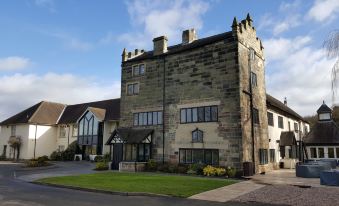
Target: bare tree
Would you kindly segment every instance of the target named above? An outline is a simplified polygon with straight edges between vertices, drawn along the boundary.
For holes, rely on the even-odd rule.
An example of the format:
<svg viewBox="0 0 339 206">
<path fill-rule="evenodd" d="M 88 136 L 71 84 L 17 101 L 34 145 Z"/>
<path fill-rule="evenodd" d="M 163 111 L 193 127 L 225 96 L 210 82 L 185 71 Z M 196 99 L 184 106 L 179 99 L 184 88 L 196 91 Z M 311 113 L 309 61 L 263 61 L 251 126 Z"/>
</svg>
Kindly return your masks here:
<svg viewBox="0 0 339 206">
<path fill-rule="evenodd" d="M 328 58 L 335 58 L 336 60 L 332 68 L 331 75 L 331 81 L 332 99 L 333 103 L 335 102 L 335 98 L 337 93 L 337 84 L 339 69 L 339 30 L 334 30 L 336 31 L 331 32 L 327 39 L 324 42 L 324 47 L 326 50 Z"/>
</svg>

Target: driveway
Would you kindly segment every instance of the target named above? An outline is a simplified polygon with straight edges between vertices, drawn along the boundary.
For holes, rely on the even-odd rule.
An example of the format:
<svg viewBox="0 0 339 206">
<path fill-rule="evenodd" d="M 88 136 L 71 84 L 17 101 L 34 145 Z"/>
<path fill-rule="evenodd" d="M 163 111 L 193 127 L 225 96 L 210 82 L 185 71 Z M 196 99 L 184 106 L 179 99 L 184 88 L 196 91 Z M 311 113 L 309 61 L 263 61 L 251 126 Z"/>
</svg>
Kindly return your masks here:
<svg viewBox="0 0 339 206">
<path fill-rule="evenodd" d="M 46 205 L 56 206 L 65 205 L 81 205 L 85 206 L 90 205 L 121 205 L 130 206 L 134 205 L 161 206 L 173 205 L 180 206 L 202 206 L 223 205 L 234 206 L 263 205 L 272 205 L 270 204 L 248 202 L 233 202 L 221 203 L 197 200 L 167 197 L 126 196 L 113 195 L 73 190 L 33 184 L 25 181 L 32 180 L 38 177 L 44 177 L 52 175 L 59 175 L 80 174 L 92 172 L 93 165 L 87 162 L 72 162 L 70 163 L 58 163 L 56 168 L 52 168 L 43 170 L 34 170 L 30 171 L 22 170 L 20 165 L 12 164 L 0 164 L 0 205 L 18 205 L 22 206 L 31 205 L 37 206 Z"/>
</svg>

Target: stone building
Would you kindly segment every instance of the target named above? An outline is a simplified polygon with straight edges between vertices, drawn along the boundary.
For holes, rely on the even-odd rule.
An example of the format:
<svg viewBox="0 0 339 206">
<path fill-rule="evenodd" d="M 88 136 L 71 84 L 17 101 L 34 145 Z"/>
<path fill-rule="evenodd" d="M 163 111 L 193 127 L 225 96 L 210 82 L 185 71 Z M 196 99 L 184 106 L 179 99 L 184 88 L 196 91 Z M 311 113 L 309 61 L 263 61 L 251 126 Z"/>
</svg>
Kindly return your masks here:
<svg viewBox="0 0 339 206">
<path fill-rule="evenodd" d="M 264 52 L 261 40 L 257 37 L 251 16 L 249 15 L 239 23 L 235 17 L 230 31 L 213 36 L 198 39 L 194 29 L 187 30 L 182 33 L 182 43 L 172 46 L 167 45 L 168 39 L 164 35 L 153 39 L 154 47 L 152 51 L 137 50 L 129 52 L 124 49 L 122 56 L 122 66 L 121 99 L 120 112 L 121 116 L 119 126 L 125 130 L 121 132 L 117 131 L 112 135 L 107 144 L 115 143 L 114 154 L 119 158 L 114 161 L 135 161 L 142 157 L 153 158 L 160 162 L 192 163 L 196 162 L 241 168 L 244 162 L 255 162 L 255 172 L 262 172 L 270 165 L 266 162 L 269 145 L 267 130 L 267 118 L 264 59 Z M 130 134 L 143 132 L 148 135 L 132 140 Z M 144 147 L 146 138 L 150 141 Z"/>
</svg>

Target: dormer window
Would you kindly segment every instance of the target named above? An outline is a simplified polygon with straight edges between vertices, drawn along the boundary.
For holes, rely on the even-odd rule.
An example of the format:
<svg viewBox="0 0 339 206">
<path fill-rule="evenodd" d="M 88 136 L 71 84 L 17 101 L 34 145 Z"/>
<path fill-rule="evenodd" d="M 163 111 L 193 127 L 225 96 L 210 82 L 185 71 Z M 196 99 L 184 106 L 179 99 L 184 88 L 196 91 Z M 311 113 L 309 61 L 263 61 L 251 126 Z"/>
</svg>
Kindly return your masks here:
<svg viewBox="0 0 339 206">
<path fill-rule="evenodd" d="M 318 115 L 318 120 L 321 121 L 328 121 L 332 119 L 332 111 L 325 103 L 324 101 L 323 103 L 317 111 Z"/>
<path fill-rule="evenodd" d="M 196 130 L 192 131 L 192 142 L 195 143 L 202 143 L 203 141 L 203 131 L 202 131 L 197 128 Z"/>
</svg>

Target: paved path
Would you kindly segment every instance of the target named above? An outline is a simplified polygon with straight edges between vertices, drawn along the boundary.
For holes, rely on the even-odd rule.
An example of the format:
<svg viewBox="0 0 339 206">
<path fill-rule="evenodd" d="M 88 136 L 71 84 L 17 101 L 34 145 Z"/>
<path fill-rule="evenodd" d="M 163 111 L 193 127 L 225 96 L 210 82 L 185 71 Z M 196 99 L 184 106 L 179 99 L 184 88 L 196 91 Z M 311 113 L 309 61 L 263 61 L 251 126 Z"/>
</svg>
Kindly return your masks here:
<svg viewBox="0 0 339 206">
<path fill-rule="evenodd" d="M 49 205 L 47 206 L 74 205 L 88 206 L 91 205 L 99 205 L 103 206 L 107 205 L 112 206 L 116 205 L 118 206 L 122 205 L 127 206 L 140 206 L 144 205 L 151 206 L 169 206 L 173 205 L 180 206 L 217 206 L 221 205 L 228 206 L 253 206 L 272 205 L 265 203 L 255 203 L 257 204 L 242 202 L 234 202 L 222 203 L 206 201 L 168 197 L 157 197 L 135 196 L 125 196 L 104 194 L 81 191 L 75 190 L 38 185 L 26 182 L 20 179 L 21 175 L 26 176 L 36 174 L 43 174 L 43 171 L 22 171 L 16 172 L 18 178 L 14 178 L 14 171 L 20 170 L 20 166 L 11 164 L 0 164 L 0 206 L 13 205 L 28 206 L 26 205 L 40 206 Z M 64 167 L 60 167 L 57 169 L 52 169 L 49 171 L 45 170 L 45 172 L 50 173 L 66 172 L 68 167 L 65 164 Z M 75 171 L 71 168 L 77 167 L 77 165 L 70 165 L 70 171 Z"/>
<path fill-rule="evenodd" d="M 281 170 L 276 170 L 269 172 L 268 172 L 264 175 L 255 175 L 251 180 L 259 184 L 272 185 L 294 185 L 301 186 L 322 187 L 329 187 L 327 186 L 320 185 L 320 178 L 304 178 L 296 177 L 294 169 L 279 169 Z"/>
<path fill-rule="evenodd" d="M 194 196 L 189 197 L 189 199 L 193 199 L 204 200 L 220 202 L 226 202 L 231 200 L 237 197 L 248 193 L 261 188 L 265 186 L 263 185 L 254 183 L 253 181 L 243 181 L 238 183 L 223 187 L 209 191 L 194 195 Z"/>
</svg>

